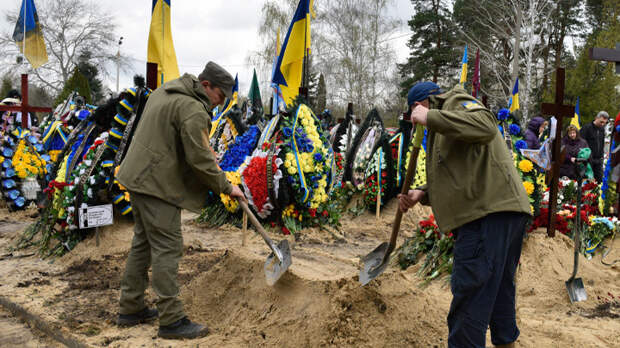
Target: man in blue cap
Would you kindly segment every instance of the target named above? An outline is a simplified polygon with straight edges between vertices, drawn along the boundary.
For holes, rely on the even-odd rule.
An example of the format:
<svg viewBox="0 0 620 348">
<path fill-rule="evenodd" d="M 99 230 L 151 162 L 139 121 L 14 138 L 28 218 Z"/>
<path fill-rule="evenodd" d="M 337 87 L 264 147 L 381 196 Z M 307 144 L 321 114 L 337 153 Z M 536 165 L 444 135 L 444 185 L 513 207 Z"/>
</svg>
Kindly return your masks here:
<svg viewBox="0 0 620 348">
<path fill-rule="evenodd" d="M 412 123 L 425 125 L 428 131 L 426 168 L 428 185 L 410 191 L 405 195 L 399 195 L 400 210 L 405 211 L 419 202 L 431 205 L 437 223 L 443 234 L 452 230 L 455 236 L 454 261 L 451 282 L 453 298 L 448 316 L 449 335 L 448 342 L 449 347 L 485 347 L 486 329 L 490 326 L 493 345 L 501 347 L 513 347 L 519 333 L 516 323 L 514 277 L 520 254 L 526 225 L 531 213 L 529 201 L 522 182 L 497 127 L 495 116 L 477 100 L 467 93 L 460 85 L 445 93 L 433 82 L 420 82 L 411 88 L 408 95 Z"/>
</svg>

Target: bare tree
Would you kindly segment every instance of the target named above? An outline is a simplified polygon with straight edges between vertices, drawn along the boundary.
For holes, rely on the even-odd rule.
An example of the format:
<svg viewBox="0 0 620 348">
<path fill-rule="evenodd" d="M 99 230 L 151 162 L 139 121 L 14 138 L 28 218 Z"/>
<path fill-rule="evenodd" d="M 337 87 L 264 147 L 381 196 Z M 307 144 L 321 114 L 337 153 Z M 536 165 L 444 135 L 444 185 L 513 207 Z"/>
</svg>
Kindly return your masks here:
<svg viewBox="0 0 620 348">
<path fill-rule="evenodd" d="M 488 95 L 496 105 L 503 105 L 509 98 L 516 76 L 519 76 L 519 98 L 524 122 L 528 120 L 530 114 L 536 106 L 536 99 L 533 92 L 538 84 L 540 76 L 547 74 L 541 60 L 547 47 L 543 36 L 549 31 L 551 23 L 548 19 L 556 6 L 553 0 L 488 0 L 479 2 L 470 2 L 464 1 L 464 12 L 460 15 L 467 18 L 468 24 L 461 23 L 460 30 L 465 39 L 480 49 L 481 57 L 481 63 L 493 77 L 493 83 L 483 88 L 483 92 Z M 506 68 L 516 62 L 512 70 Z M 475 12 L 477 16 L 470 16 Z"/>
<path fill-rule="evenodd" d="M 263 5 L 261 12 L 261 19 L 259 25 L 258 32 L 259 38 L 262 43 L 258 50 L 251 52 L 246 59 L 249 64 L 256 68 L 257 73 L 261 88 L 261 95 L 270 95 L 271 90 L 270 86 L 272 67 L 276 52 L 277 33 L 280 31 L 280 45 L 284 39 L 297 4 L 298 0 L 267 0 Z"/>
<path fill-rule="evenodd" d="M 331 0 L 323 2 L 325 7 L 321 14 L 321 28 L 316 36 L 320 37 L 321 50 L 318 54 L 316 67 L 327 76 L 327 83 L 330 87 L 330 94 L 327 99 L 332 103 L 344 104 L 352 101 L 361 115 L 365 115 L 373 106 L 381 107 L 380 103 L 384 100 L 390 86 L 391 72 L 396 68 L 394 51 L 389 42 L 390 36 L 394 34 L 400 22 L 386 15 L 388 7 L 392 4 L 393 0 L 371 0 L 361 3 L 355 0 Z"/>
<path fill-rule="evenodd" d="M 49 60 L 46 64 L 35 70 L 31 69 L 27 72 L 32 76 L 33 82 L 47 88 L 55 94 L 59 93 L 79 62 L 79 57 L 84 53 L 88 53 L 92 56 L 90 61 L 100 67 L 103 74 L 107 76 L 106 63 L 116 62 L 117 35 L 115 33 L 115 26 L 112 15 L 103 11 L 95 2 L 83 0 L 48 0 L 38 2 L 37 10 L 45 41 Z M 4 64 L 4 70 L 14 70 L 18 67 L 15 57 L 19 54 L 19 50 L 12 38 L 12 31 L 0 34 L 0 46 L 4 53 L 6 60 L 9 64 Z M 16 23 L 18 14 L 16 11 L 8 11 L 4 13 L 8 23 Z M 120 63 L 126 66 L 126 60 L 122 58 Z"/>
</svg>

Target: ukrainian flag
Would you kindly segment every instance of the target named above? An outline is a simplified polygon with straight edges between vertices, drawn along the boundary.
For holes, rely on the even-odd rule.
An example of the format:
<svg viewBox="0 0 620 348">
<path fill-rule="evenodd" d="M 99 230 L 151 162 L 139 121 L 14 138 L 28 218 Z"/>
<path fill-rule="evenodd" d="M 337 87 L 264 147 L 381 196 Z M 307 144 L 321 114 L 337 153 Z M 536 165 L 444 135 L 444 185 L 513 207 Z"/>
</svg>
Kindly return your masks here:
<svg viewBox="0 0 620 348">
<path fill-rule="evenodd" d="M 238 102 L 238 92 L 239 88 L 238 79 L 238 74 L 236 74 L 235 79 L 235 83 L 232 90 L 232 94 L 233 104 L 237 104 Z"/>
<path fill-rule="evenodd" d="M 45 43 L 43 37 L 36 10 L 33 0 L 23 0 L 22 3 L 19 16 L 12 37 L 16 42 L 19 47 L 20 51 L 30 63 L 35 70 L 48 61 Z"/>
<path fill-rule="evenodd" d="M 272 82 L 280 86 L 284 100 L 287 104 L 292 102 L 298 94 L 302 80 L 303 70 L 303 63 L 305 51 L 310 49 L 311 43 L 310 20 L 310 15 L 314 16 L 312 9 L 313 0 L 300 0 L 279 54 L 272 78 Z"/>
<path fill-rule="evenodd" d="M 170 0 L 153 0 L 152 5 L 152 15 L 148 43 L 147 62 L 152 63 L 156 63 L 158 67 L 157 87 L 166 82 L 180 77 L 171 31 Z"/>
<path fill-rule="evenodd" d="M 580 120 L 579 101 L 579 97 L 577 97 L 577 101 L 576 103 L 574 117 L 571 119 L 570 124 L 576 126 L 579 131 L 580 129 Z"/>
<path fill-rule="evenodd" d="M 467 80 L 468 56 L 467 58 L 467 45 L 465 45 L 464 53 L 462 61 L 462 68 L 460 78 L 460 84 L 464 84 Z"/>
<path fill-rule="evenodd" d="M 518 83 L 519 81 L 517 77 L 515 84 L 513 88 L 512 95 L 509 104 L 509 109 L 510 113 L 514 112 L 520 108 L 519 102 L 518 89 Z"/>
</svg>

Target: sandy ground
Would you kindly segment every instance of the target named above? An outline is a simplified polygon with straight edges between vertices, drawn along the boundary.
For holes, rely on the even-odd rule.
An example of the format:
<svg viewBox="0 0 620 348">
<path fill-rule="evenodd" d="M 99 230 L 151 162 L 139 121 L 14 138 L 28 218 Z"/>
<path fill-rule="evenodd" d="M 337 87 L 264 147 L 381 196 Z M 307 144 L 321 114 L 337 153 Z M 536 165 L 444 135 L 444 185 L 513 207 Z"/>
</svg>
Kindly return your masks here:
<svg viewBox="0 0 620 348">
<path fill-rule="evenodd" d="M 131 223 L 125 222 L 102 229 L 99 247 L 91 235 L 70 253 L 52 262 L 32 256 L 17 258 L 34 251 L 25 250 L 0 259 L 0 294 L 43 318 L 59 330 L 91 346 L 130 347 L 246 347 L 250 346 L 305 347 L 327 346 L 350 347 L 446 347 L 447 328 L 445 320 L 452 297 L 446 279 L 437 280 L 422 289 L 415 265 L 404 271 L 392 266 L 376 280 L 361 288 L 357 280 L 360 258 L 388 238 L 395 206 L 389 204 L 380 220 L 369 214 L 344 222 L 340 231 L 322 231 L 310 229 L 289 240 L 292 245 L 293 265 L 274 287 L 265 284 L 263 266 L 268 250 L 261 238 L 251 231 L 246 234 L 246 245 L 242 247 L 243 231 L 227 226 L 217 230 L 206 229 L 194 223 L 192 214 L 183 214 L 185 254 L 180 266 L 181 297 L 190 318 L 209 325 L 212 333 L 205 338 L 189 341 L 162 340 L 156 337 L 157 323 L 122 329 L 115 326 L 120 280 L 132 236 Z M 583 278 L 588 294 L 588 301 L 570 304 L 565 285 L 572 270 L 572 242 L 562 234 L 552 240 L 539 231 L 529 235 L 525 243 L 517 281 L 518 291 L 517 305 L 521 334 L 518 343 L 522 347 L 620 347 L 620 262 L 612 267 L 601 265 L 600 254 L 590 261 L 582 257 L 579 276 Z M 6 248 L 30 219 L 29 212 L 14 216 L 0 211 L 0 255 L 7 255 Z M 409 235 L 419 217 L 426 218 L 428 211 L 419 209 L 407 215 L 403 224 L 403 235 Z M 620 237 L 607 259 L 620 259 Z M 151 305 L 156 297 L 149 288 L 147 298 Z M 272 232 L 273 239 L 282 239 L 281 235 Z"/>
</svg>

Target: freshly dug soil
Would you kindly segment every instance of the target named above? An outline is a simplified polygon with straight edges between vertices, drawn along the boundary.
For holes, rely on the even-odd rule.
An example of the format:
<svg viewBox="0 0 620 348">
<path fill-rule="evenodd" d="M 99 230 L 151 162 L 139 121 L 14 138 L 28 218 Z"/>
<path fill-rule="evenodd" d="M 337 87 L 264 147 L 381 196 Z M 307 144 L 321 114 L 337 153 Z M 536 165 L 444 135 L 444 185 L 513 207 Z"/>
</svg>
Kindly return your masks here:
<svg viewBox="0 0 620 348">
<path fill-rule="evenodd" d="M 343 221 L 341 230 L 321 231 L 313 228 L 288 238 L 292 246 L 293 265 L 273 288 L 265 283 L 263 266 L 268 250 L 260 237 L 250 230 L 245 234 L 239 229 L 228 226 L 217 229 L 206 229 L 193 222 L 195 214 L 183 213 L 184 253 L 179 272 L 181 295 L 188 317 L 211 327 L 211 335 L 190 342 L 157 339 L 157 322 L 130 328 L 117 328 L 114 323 L 117 314 L 120 282 L 132 236 L 132 223 L 124 222 L 100 230 L 100 246 L 91 235 L 70 253 L 51 264 L 34 257 L 10 258 L 0 261 L 0 292 L 69 334 L 92 346 L 129 347 L 167 347 L 208 346 L 244 347 L 252 346 L 303 347 L 329 346 L 348 347 L 446 347 L 447 330 L 446 319 L 451 297 L 447 278 L 438 279 L 423 288 L 415 265 L 404 271 L 392 266 L 377 279 L 363 288 L 358 284 L 359 258 L 388 238 L 395 209 L 394 204 L 386 206 L 379 221 L 371 213 Z M 589 261 L 581 257 L 579 276 L 583 278 L 588 295 L 588 301 L 570 304 L 564 282 L 569 278 L 573 267 L 572 241 L 561 234 L 551 240 L 541 232 L 533 232 L 525 241 L 517 282 L 517 313 L 521 332 L 520 347 L 620 347 L 620 284 L 619 263 L 612 267 L 601 265 L 599 254 Z M 418 220 L 427 217 L 429 210 L 419 209 L 407 215 L 403 225 L 403 235 L 410 235 Z M 7 243 L 17 231 L 0 233 L 0 247 Z M 608 260 L 620 257 L 620 243 L 617 239 Z M 156 298 L 150 288 L 147 292 L 147 302 L 152 305 Z M 272 232 L 273 239 L 279 240 L 285 237 Z"/>
</svg>

